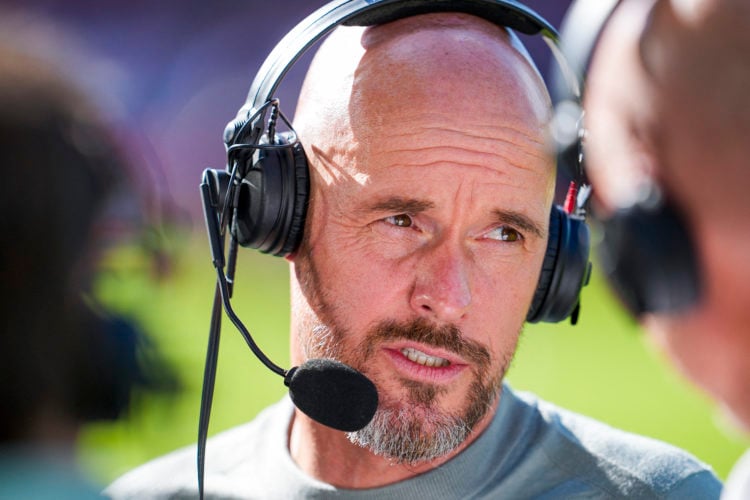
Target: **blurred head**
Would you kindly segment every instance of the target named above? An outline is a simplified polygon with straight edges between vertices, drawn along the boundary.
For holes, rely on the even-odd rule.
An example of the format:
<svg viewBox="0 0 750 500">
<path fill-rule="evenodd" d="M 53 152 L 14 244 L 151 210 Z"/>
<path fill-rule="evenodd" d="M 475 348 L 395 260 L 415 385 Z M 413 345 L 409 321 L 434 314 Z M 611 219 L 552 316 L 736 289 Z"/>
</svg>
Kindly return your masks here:
<svg viewBox="0 0 750 500">
<path fill-rule="evenodd" d="M 312 357 L 334 357 L 360 370 L 377 384 L 381 404 L 373 423 L 349 438 L 376 453 L 404 463 L 428 460 L 452 451 L 465 440 L 473 428 L 483 428 L 494 409 L 501 380 L 509 365 L 534 292 L 545 250 L 554 183 L 554 162 L 546 147 L 545 127 L 549 116 L 549 100 L 543 82 L 527 60 L 512 46 L 504 29 L 473 16 L 457 14 L 427 14 L 365 29 L 340 27 L 322 46 L 308 72 L 294 122 L 310 161 L 312 191 L 304 240 L 299 251 L 292 257 L 292 357 L 295 364 Z"/>
<path fill-rule="evenodd" d="M 80 423 L 92 419 L 116 417 L 127 399 L 135 370 L 127 364 L 134 361 L 134 353 L 123 349 L 135 345 L 129 335 L 134 332 L 123 323 L 106 320 L 85 304 L 94 271 L 105 204 L 124 184 L 126 165 L 106 127 L 89 104 L 88 100 L 49 66 L 49 62 L 0 45 L 0 165 L 4 177 L 0 185 L 1 222 L 0 273 L 3 291 L 0 303 L 0 380 L 4 380 L 0 392 L 0 442 L 67 441 Z"/>
<path fill-rule="evenodd" d="M 746 305 L 750 292 L 750 218 L 750 199 L 745 191 L 750 184 L 748 161 L 750 154 L 750 57 L 750 4 L 743 0 L 623 0 L 608 23 L 595 52 L 587 80 L 587 172 L 593 184 L 599 211 L 606 214 L 629 205 L 641 194 L 645 186 L 654 185 L 684 215 L 698 258 L 703 287 L 699 303 L 681 313 L 644 315 L 641 319 L 652 335 L 692 380 L 715 396 L 741 420 L 750 426 L 750 396 L 745 382 L 750 378 L 750 310 Z"/>
</svg>

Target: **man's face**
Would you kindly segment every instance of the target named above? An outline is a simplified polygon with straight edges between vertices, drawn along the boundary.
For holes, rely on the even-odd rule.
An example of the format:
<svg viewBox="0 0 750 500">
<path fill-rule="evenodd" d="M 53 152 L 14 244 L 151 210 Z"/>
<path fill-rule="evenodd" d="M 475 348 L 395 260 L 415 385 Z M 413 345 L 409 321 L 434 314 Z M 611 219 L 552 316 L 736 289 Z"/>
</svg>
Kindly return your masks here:
<svg viewBox="0 0 750 500">
<path fill-rule="evenodd" d="M 503 55 L 492 70 L 505 69 L 505 77 L 466 85 L 465 80 L 448 78 L 440 85 L 429 86 L 413 71 L 398 70 L 406 55 L 401 44 L 398 54 L 380 51 L 363 57 L 352 80 L 348 114 L 337 134 L 320 134 L 307 150 L 315 166 L 305 242 L 294 260 L 293 295 L 298 362 L 311 357 L 333 357 L 363 372 L 377 387 L 381 404 L 373 423 L 349 439 L 397 461 L 411 463 L 439 457 L 461 445 L 475 425 L 494 409 L 501 381 L 511 359 L 536 286 L 545 250 L 553 176 L 550 157 L 544 151 L 542 95 L 523 88 L 530 71 L 514 52 Z M 450 53 L 444 59 L 430 63 L 434 72 L 443 64 L 456 64 Z M 474 101 L 462 98 L 471 91 L 478 96 Z"/>
</svg>

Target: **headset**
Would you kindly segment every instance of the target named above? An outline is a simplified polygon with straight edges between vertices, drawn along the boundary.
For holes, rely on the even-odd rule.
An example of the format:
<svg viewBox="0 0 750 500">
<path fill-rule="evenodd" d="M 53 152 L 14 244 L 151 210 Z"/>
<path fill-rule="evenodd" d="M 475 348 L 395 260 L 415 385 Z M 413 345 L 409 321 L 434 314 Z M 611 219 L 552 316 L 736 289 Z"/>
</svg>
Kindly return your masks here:
<svg viewBox="0 0 750 500">
<path fill-rule="evenodd" d="M 625 307 L 636 317 L 651 312 L 677 312 L 687 309 L 699 300 L 702 286 L 696 249 L 680 207 L 654 182 L 633 205 L 618 209 L 612 216 L 601 217 L 593 210 L 594 219 L 601 228 L 602 240 L 597 247 L 598 263 Z M 617 0 L 575 0 L 564 19 L 560 46 L 576 79 L 583 82 L 601 34 L 621 1 Z M 585 112 L 581 106 L 583 90 L 574 95 L 562 81 L 565 75 L 556 75 L 558 80 L 552 89 L 557 118 L 565 114 L 566 119 L 557 119 L 556 122 L 571 129 L 557 134 L 562 137 L 585 137 L 583 118 Z M 585 170 L 584 154 L 579 165 Z"/>
<path fill-rule="evenodd" d="M 273 94 L 290 68 L 309 47 L 339 25 L 374 25 L 424 13 L 451 11 L 471 14 L 527 35 L 541 34 L 561 68 L 569 67 L 557 46 L 559 33 L 548 22 L 526 6 L 512 0 L 336 0 L 319 9 L 289 32 L 266 59 L 252 84 L 245 104 L 225 129 L 224 138 L 228 159 L 226 171 L 206 170 L 203 181 L 210 184 L 216 206 L 223 212 L 222 224 L 230 229 L 231 236 L 239 245 L 277 256 L 287 256 L 297 248 L 302 238 L 309 193 L 309 169 L 304 150 Z M 589 257 L 590 238 L 584 211 L 585 195 L 577 197 L 576 187 L 570 193 L 564 207 L 553 205 L 550 215 L 549 240 L 538 283 L 527 317 L 528 322 L 558 322 L 570 316 L 573 323 L 577 321 L 581 288 L 588 283 L 591 268 Z M 560 152 L 559 161 L 568 164 L 567 171 L 579 172 L 579 147 L 577 142 Z M 287 133 L 275 133 L 278 120 L 284 121 Z M 578 82 L 570 81 L 570 95 L 578 93 Z"/>
</svg>

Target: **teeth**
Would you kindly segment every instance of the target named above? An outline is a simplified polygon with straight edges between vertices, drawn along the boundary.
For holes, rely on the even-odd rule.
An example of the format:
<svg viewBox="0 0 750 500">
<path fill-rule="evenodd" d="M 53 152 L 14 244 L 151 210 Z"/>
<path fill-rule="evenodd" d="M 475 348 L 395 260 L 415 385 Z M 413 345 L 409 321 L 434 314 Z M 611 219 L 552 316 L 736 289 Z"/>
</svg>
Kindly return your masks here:
<svg viewBox="0 0 750 500">
<path fill-rule="evenodd" d="M 400 352 L 411 361 L 424 366 L 431 367 L 444 367 L 450 364 L 449 360 L 437 357 L 433 357 L 412 348 L 403 348 Z"/>
</svg>

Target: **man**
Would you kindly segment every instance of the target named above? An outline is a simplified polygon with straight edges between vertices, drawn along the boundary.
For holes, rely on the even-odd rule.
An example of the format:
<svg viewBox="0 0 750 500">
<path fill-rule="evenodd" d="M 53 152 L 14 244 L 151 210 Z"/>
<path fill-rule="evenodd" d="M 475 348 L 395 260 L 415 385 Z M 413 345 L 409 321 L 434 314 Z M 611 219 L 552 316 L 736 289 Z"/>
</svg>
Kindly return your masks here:
<svg viewBox="0 0 750 500">
<path fill-rule="evenodd" d="M 681 214 L 694 253 L 701 290 L 695 302 L 673 311 L 646 312 L 639 317 L 653 338 L 690 379 L 716 399 L 739 425 L 750 430 L 750 309 L 747 302 L 750 295 L 750 199 L 745 191 L 750 182 L 750 171 L 748 167 L 750 126 L 750 4 L 742 0 L 695 0 L 691 2 L 672 0 L 627 0 L 618 7 L 607 24 L 593 57 L 589 74 L 585 106 L 587 110 L 587 170 L 594 187 L 599 214 L 605 218 L 631 204 L 642 192 L 655 191 Z M 743 493 L 729 498 L 749 498 L 750 478 L 747 459 L 727 484 L 727 493 L 735 488 L 734 480 L 743 481 Z M 694 272 L 686 265 L 677 271 L 684 275 Z M 638 234 L 631 234 L 632 240 L 638 242 Z"/>
<path fill-rule="evenodd" d="M 627 435 L 528 396 L 517 395 L 501 384 L 515 349 L 536 285 L 545 252 L 555 176 L 554 162 L 546 147 L 545 127 L 549 117 L 549 99 L 538 73 L 511 43 L 505 29 L 471 15 L 447 13 L 416 16 L 369 28 L 340 28 L 324 43 L 311 66 L 298 104 L 295 125 L 311 164 L 311 195 L 303 243 L 290 258 L 292 299 L 291 354 L 294 365 L 318 357 L 333 357 L 363 372 L 377 387 L 380 403 L 373 421 L 361 431 L 346 433 L 324 427 L 293 408 L 287 399 L 264 412 L 253 422 L 215 438 L 208 445 L 206 489 L 209 496 L 256 498 L 418 498 L 625 497 L 716 497 L 720 486 L 711 472 L 680 451 L 644 438 Z M 193 448 L 160 459 L 116 481 L 107 492 L 116 498 L 195 496 Z"/>
</svg>

